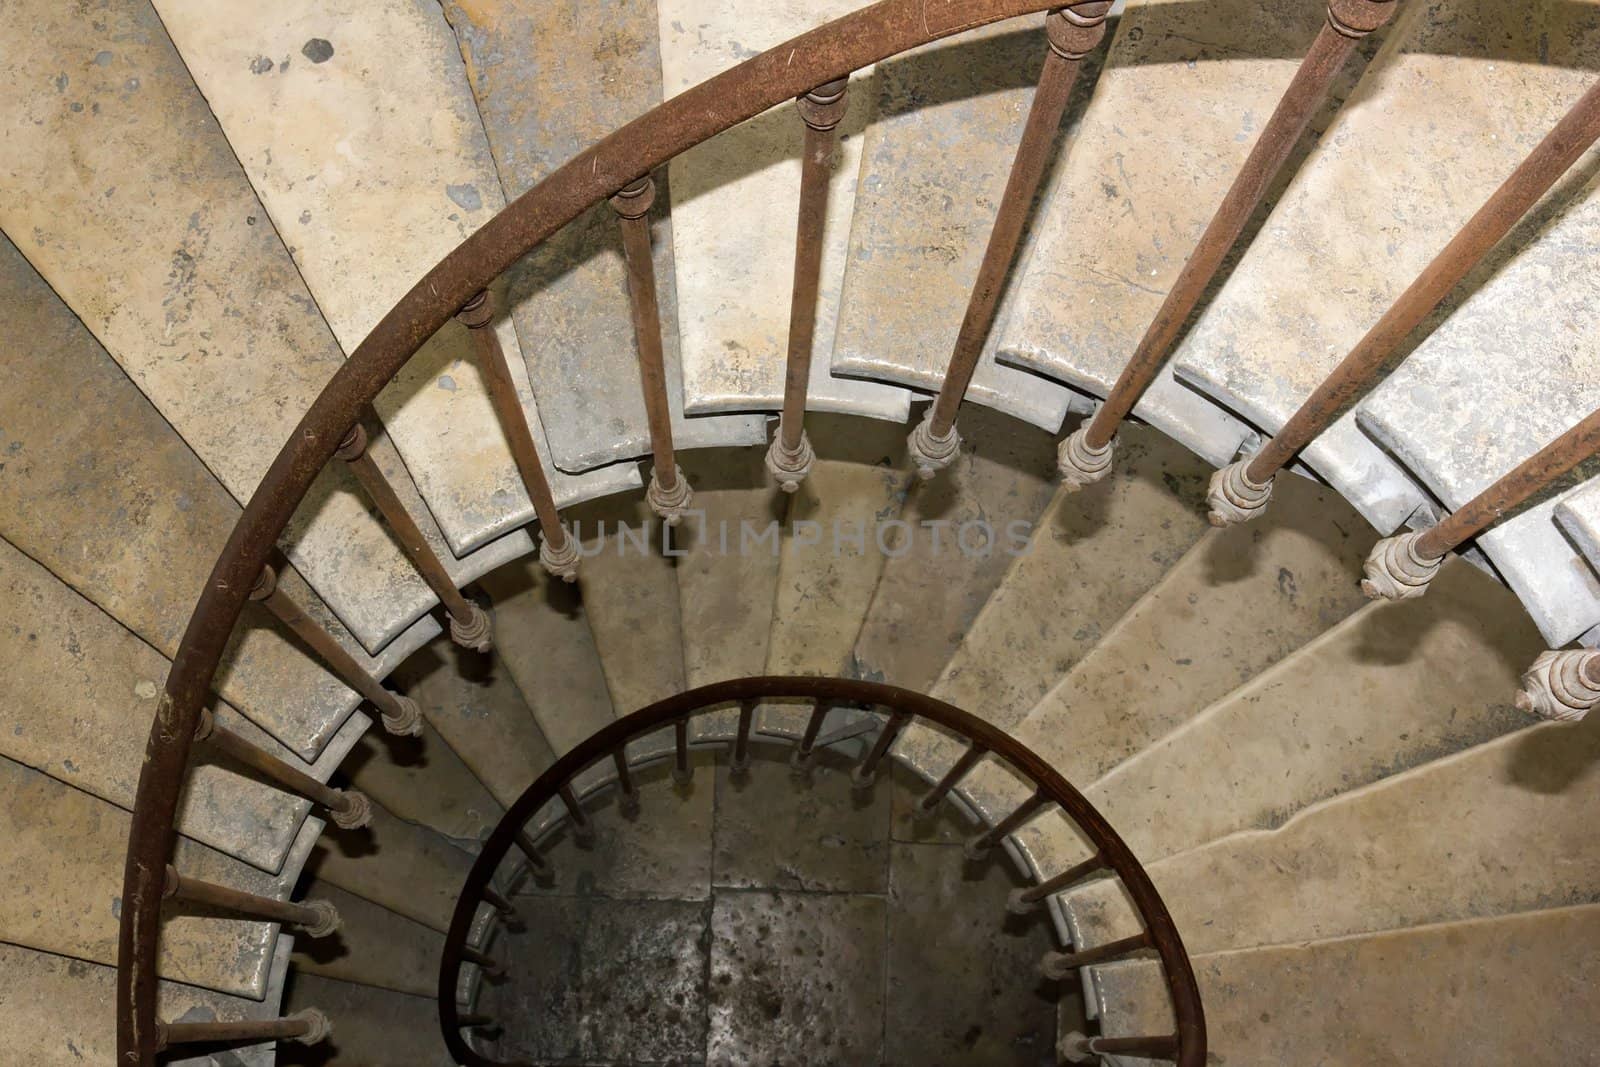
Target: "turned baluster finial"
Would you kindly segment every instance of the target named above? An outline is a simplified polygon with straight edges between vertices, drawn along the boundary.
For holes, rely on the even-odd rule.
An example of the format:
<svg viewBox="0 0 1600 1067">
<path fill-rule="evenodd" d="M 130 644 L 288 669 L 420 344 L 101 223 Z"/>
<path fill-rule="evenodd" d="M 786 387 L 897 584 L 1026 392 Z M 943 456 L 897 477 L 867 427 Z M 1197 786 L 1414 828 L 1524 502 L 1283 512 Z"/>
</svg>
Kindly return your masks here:
<svg viewBox="0 0 1600 1067">
<path fill-rule="evenodd" d="M 1515 703 L 1519 709 L 1551 721 L 1579 721 L 1600 702 L 1600 651 L 1590 649 L 1543 652 L 1522 677 L 1523 688 L 1516 694 Z"/>
</svg>

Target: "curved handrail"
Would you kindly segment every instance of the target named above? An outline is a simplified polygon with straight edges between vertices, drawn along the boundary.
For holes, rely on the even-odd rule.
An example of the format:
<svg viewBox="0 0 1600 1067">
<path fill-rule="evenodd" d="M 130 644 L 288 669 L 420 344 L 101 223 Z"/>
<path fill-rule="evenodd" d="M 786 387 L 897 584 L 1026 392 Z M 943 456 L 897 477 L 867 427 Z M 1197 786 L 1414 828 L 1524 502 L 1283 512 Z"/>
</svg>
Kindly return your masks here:
<svg viewBox="0 0 1600 1067">
<path fill-rule="evenodd" d="M 468 302 L 516 261 L 589 208 L 698 143 L 816 87 L 918 46 L 1008 18 L 1051 10 L 1063 0 L 883 0 L 751 58 L 653 109 L 582 152 L 514 201 L 442 259 L 385 315 L 322 389 L 268 469 L 236 523 L 208 579 L 181 639 L 152 725 L 134 801 L 125 865 L 118 949 L 118 1063 L 152 1065 L 157 1050 L 155 957 L 159 936 L 163 879 L 195 731 L 222 656 L 249 594 L 278 539 L 317 476 L 366 408 L 419 348 Z"/>
<path fill-rule="evenodd" d="M 1198 985 L 1183 942 L 1162 899 L 1139 861 L 1101 813 L 1043 758 L 1004 730 L 962 709 L 922 693 L 879 683 L 848 679 L 801 676 L 760 676 L 716 683 L 679 693 L 610 723 L 567 752 L 519 797 L 486 840 L 458 898 L 442 955 L 438 998 L 443 1039 L 456 1062 L 474 1067 L 506 1067 L 476 1054 L 462 1038 L 456 994 L 464 950 L 483 894 L 526 823 L 588 767 L 609 759 L 634 739 L 720 705 L 797 697 L 823 705 L 865 705 L 923 718 L 962 736 L 971 744 L 999 758 L 1033 782 L 1036 789 L 1070 816 L 1097 850 L 1104 867 L 1118 874 L 1139 914 L 1165 973 L 1177 1031 L 1176 1061 L 1182 1067 L 1201 1067 L 1206 1058 L 1206 1029 Z"/>
</svg>

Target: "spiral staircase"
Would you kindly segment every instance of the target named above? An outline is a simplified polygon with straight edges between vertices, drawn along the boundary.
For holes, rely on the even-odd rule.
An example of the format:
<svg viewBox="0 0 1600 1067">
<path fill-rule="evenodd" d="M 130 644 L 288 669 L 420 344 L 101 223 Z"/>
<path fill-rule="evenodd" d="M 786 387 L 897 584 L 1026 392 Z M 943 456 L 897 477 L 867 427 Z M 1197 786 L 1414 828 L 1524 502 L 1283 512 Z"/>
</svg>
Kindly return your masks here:
<svg viewBox="0 0 1600 1067">
<path fill-rule="evenodd" d="M 482 1055 L 475 1004 L 507 883 L 540 873 L 537 836 L 625 789 L 630 768 L 768 736 L 909 767 L 1030 878 L 1061 943 L 1046 965 L 1081 980 L 1091 1023 L 1060 1041 L 1062 1062 L 1575 1064 L 1598 1062 L 1600 716 L 1582 717 L 1600 697 L 1600 279 L 1598 4 L 1584 0 L 1137 0 L 1050 5 L 1019 0 L 751 1 L 8 0 L 0 52 L 0 652 L 0 1058 L 9 1063 L 446 1064 Z M 799 1050 L 794 1062 L 880 1062 L 872 1050 Z"/>
</svg>

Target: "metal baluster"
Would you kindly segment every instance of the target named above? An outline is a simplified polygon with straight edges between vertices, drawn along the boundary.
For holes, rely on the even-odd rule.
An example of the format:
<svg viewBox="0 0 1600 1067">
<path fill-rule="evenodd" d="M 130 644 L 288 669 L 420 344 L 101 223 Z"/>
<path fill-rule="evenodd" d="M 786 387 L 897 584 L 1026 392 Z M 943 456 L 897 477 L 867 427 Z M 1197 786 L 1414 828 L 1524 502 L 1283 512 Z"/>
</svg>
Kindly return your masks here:
<svg viewBox="0 0 1600 1067">
<path fill-rule="evenodd" d="M 184 876 L 171 864 L 166 867 L 163 891 L 164 899 L 186 901 L 229 912 L 242 917 L 294 926 L 311 938 L 325 937 L 336 931 L 341 923 L 337 910 L 329 901 L 315 900 L 298 903 L 277 900 Z"/>
<path fill-rule="evenodd" d="M 1183 327 L 1326 96 L 1329 86 L 1353 51 L 1358 40 L 1385 24 L 1395 12 L 1397 0 L 1331 0 L 1324 24 L 1271 117 L 1122 373 L 1095 416 L 1063 442 L 1059 455 L 1060 472 L 1067 487 L 1078 488 L 1102 479 L 1111 468 L 1114 434 L 1165 363 Z"/>
<path fill-rule="evenodd" d="M 730 773 L 736 776 L 747 775 L 750 765 L 749 741 L 757 702 L 751 700 L 747 700 L 740 703 L 739 717 L 734 749 L 730 762 Z"/>
<path fill-rule="evenodd" d="M 470 946 L 463 946 L 460 957 L 465 961 L 478 965 L 486 975 L 498 975 L 504 972 L 500 963 L 485 952 Z"/>
<path fill-rule="evenodd" d="M 456 316 L 466 326 L 489 397 L 535 512 L 542 536 L 539 559 L 546 571 L 569 582 L 575 580 L 580 556 L 575 541 L 562 523 L 551 487 L 521 403 L 517 396 L 503 349 L 491 324 L 494 316 L 494 301 L 488 290 L 474 296 Z"/>
<path fill-rule="evenodd" d="M 483 1013 L 457 1015 L 456 1026 L 463 1028 L 489 1028 L 495 1025 L 495 1016 Z"/>
<path fill-rule="evenodd" d="M 689 717 L 685 716 L 674 722 L 674 763 L 671 776 L 675 785 L 682 789 L 687 788 L 692 783 L 693 771 L 690 755 L 688 736 Z"/>
<path fill-rule="evenodd" d="M 810 472 L 816 457 L 803 426 L 811 368 L 830 181 L 838 139 L 836 129 L 847 109 L 848 76 L 821 86 L 797 98 L 797 109 L 805 126 L 783 405 L 777 429 L 766 457 L 766 467 L 784 492 L 794 493 Z"/>
<path fill-rule="evenodd" d="M 613 761 L 617 773 L 620 796 L 619 807 L 625 815 L 634 815 L 640 811 L 640 802 L 637 790 L 632 778 L 625 749 L 620 748 L 613 753 Z"/>
<path fill-rule="evenodd" d="M 925 816 L 931 814 L 938 804 L 981 759 L 986 755 L 988 750 L 982 744 L 972 743 L 938 783 L 917 802 L 915 815 Z"/>
<path fill-rule="evenodd" d="M 595 841 L 595 833 L 591 823 L 569 784 L 561 786 L 559 795 L 573 825 L 573 841 L 582 848 L 592 847 Z"/>
<path fill-rule="evenodd" d="M 490 886 L 485 885 L 479 893 L 482 900 L 493 908 L 504 918 L 515 919 L 518 913 L 511 902 Z"/>
<path fill-rule="evenodd" d="M 448 614 L 450 636 L 456 644 L 487 653 L 492 646 L 492 629 L 488 614 L 478 605 L 463 596 L 386 477 L 368 453 L 368 436 L 364 427 L 358 422 L 340 443 L 335 455 L 346 463 L 384 517 L 419 574 L 439 599 Z"/>
<path fill-rule="evenodd" d="M 518 830 L 515 835 L 515 843 L 526 859 L 529 871 L 539 884 L 548 884 L 553 881 L 554 873 L 549 861 L 545 858 L 525 831 Z"/>
<path fill-rule="evenodd" d="M 1054 980 L 1064 979 L 1082 967 L 1119 958 L 1152 946 L 1148 933 L 1141 933 L 1090 949 L 1070 953 L 1048 952 L 1041 959 L 1039 970 L 1045 977 Z"/>
<path fill-rule="evenodd" d="M 1175 1035 L 1112 1038 L 1102 1037 L 1088 1037 L 1078 1032 L 1071 1032 L 1061 1040 L 1059 1047 L 1062 1058 L 1073 1063 L 1088 1063 L 1099 1062 L 1102 1055 L 1120 1054 L 1137 1057 L 1176 1060 L 1179 1050 L 1179 1038 Z"/>
<path fill-rule="evenodd" d="M 342 790 L 328 786 L 217 723 L 211 709 L 202 708 L 194 737 L 197 742 L 203 742 L 235 761 L 259 772 L 287 791 L 327 809 L 333 822 L 341 829 L 358 829 L 369 824 L 372 817 L 371 801 L 363 794 L 354 790 Z"/>
<path fill-rule="evenodd" d="M 791 767 L 797 773 L 803 774 L 809 770 L 812 762 L 815 743 L 828 713 L 831 709 L 829 704 L 819 700 L 814 706 L 799 744 L 791 756 Z"/>
<path fill-rule="evenodd" d="M 892 712 L 864 761 L 852 773 L 852 785 L 857 789 L 863 790 L 870 789 L 875 782 L 879 765 L 886 756 L 895 740 L 909 722 L 912 716 L 905 712 Z"/>
<path fill-rule="evenodd" d="M 654 180 L 647 175 L 627 185 L 610 199 L 610 205 L 619 217 L 628 276 L 628 288 L 639 363 L 640 375 L 654 461 L 646 498 L 652 509 L 669 525 L 677 525 L 691 505 L 692 491 L 682 471 L 676 464 L 664 362 L 661 327 L 648 215 L 655 198 Z"/>
<path fill-rule="evenodd" d="M 1021 827 L 1050 802 L 1048 796 L 1041 790 L 1034 793 L 1009 815 L 987 831 L 969 840 L 965 847 L 965 855 L 970 860 L 977 861 L 983 858 L 1006 837 Z"/>
<path fill-rule="evenodd" d="M 384 688 L 335 638 L 306 614 L 302 608 L 278 588 L 276 571 L 266 565 L 249 594 L 249 599 L 260 603 L 307 644 L 340 679 L 380 710 L 382 724 L 389 732 L 402 735 L 419 735 L 423 729 L 420 708 L 412 699 Z"/>
<path fill-rule="evenodd" d="M 332 1027 L 326 1015 L 312 1007 L 280 1019 L 203 1022 L 157 1022 L 156 1049 L 162 1051 L 174 1045 L 197 1043 L 250 1043 L 289 1040 L 308 1045 L 319 1043 L 332 1034 Z"/>
<path fill-rule="evenodd" d="M 1273 437 L 1252 456 L 1223 468 L 1213 476 L 1208 497 L 1212 525 L 1223 526 L 1253 518 L 1269 502 L 1275 475 L 1379 380 L 1380 373 L 1397 348 L 1600 136 L 1600 86 L 1592 86 L 1498 188 Z"/>
<path fill-rule="evenodd" d="M 1049 48 L 1008 180 L 938 396 L 907 441 L 920 478 L 927 479 L 954 462 L 961 448 L 954 423 L 992 325 L 1007 275 L 1016 253 L 1029 212 L 1051 157 L 1051 149 L 1084 58 L 1102 41 L 1110 3 L 1103 0 L 1078 0 L 1049 13 L 1045 21 Z"/>
<path fill-rule="evenodd" d="M 1515 703 L 1519 709 L 1553 721 L 1579 721 L 1600 702 L 1600 651 L 1582 649 L 1543 652 L 1522 677 L 1523 688 L 1516 694 Z"/>
<path fill-rule="evenodd" d="M 1099 853 L 1095 856 L 1035 886 L 1013 890 L 1009 896 L 1007 907 L 1012 914 L 1027 914 L 1035 910 L 1048 897 L 1106 868 L 1107 864 Z"/>
</svg>

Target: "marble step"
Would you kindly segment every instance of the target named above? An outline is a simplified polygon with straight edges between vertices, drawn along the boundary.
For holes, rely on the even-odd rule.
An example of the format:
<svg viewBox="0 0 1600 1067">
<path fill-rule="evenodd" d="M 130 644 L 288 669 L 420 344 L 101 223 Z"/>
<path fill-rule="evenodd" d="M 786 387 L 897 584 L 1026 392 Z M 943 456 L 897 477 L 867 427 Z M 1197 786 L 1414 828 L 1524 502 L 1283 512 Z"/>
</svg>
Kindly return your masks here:
<svg viewBox="0 0 1600 1067">
<path fill-rule="evenodd" d="M 368 731 L 339 767 L 340 773 L 353 786 L 399 818 L 426 827 L 446 837 L 471 843 L 486 838 L 505 812 L 477 777 L 432 726 L 428 707 L 423 707 L 424 726 L 420 736 L 399 736 L 380 731 Z"/>
<path fill-rule="evenodd" d="M 1591 1058 L 1600 1030 L 1591 1007 L 1594 984 L 1600 980 L 1600 907 L 1587 905 L 1423 926 L 1400 931 L 1204 955 L 1194 961 L 1208 1023 L 1208 1054 L 1230 1065 L 1418 1063 L 1450 1063 L 1473 1067 L 1497 1067 L 1510 1063 L 1582 1063 Z M 1171 1011 L 1159 965 L 1139 960 L 1098 968 L 1096 988 L 1106 1036 L 1131 1036 L 1170 1032 Z M 1106 1063 L 1133 1065 L 1152 1062 L 1134 1057 L 1107 1057 Z"/>
<path fill-rule="evenodd" d="M 329 826 L 305 865 L 309 874 L 441 933 L 447 931 L 457 896 L 471 866 L 472 856 L 433 830 L 399 819 L 375 802 L 371 824 L 359 830 L 347 831 Z"/>
<path fill-rule="evenodd" d="M 157 8 L 294 260 L 341 350 L 348 354 L 425 272 L 496 213 L 506 202 L 454 34 L 437 5 L 407 0 L 331 4 L 313 0 L 264 7 L 234 0 L 221 7 L 192 0 L 161 0 Z M 380 396 L 376 407 L 454 552 L 464 554 L 531 521 L 533 512 L 473 361 L 464 327 L 452 323 L 432 338 Z M 557 500 L 562 504 L 627 488 L 636 472 L 617 469 L 583 479 L 556 477 Z M 513 324 L 503 311 L 495 325 L 537 440 L 543 437 Z"/>
<path fill-rule="evenodd" d="M 1403 6 L 1363 79 L 1278 201 L 1272 216 L 1174 356 L 1177 376 L 1268 434 L 1276 432 L 1575 101 L 1591 81 L 1585 69 L 1600 40 L 1600 11 L 1580 4 L 1521 13 L 1468 0 L 1448 0 L 1442 4 Z M 1430 503 L 1428 494 L 1393 457 L 1359 431 L 1353 411 L 1346 411 L 1301 457 L 1387 535 Z M 1492 384 L 1499 376 L 1480 363 L 1473 368 Z"/>
<path fill-rule="evenodd" d="M 589 145 L 662 101 L 656 4 L 643 0 L 608 4 L 600 18 L 578 0 L 532 10 L 477 0 L 448 0 L 444 13 L 455 31 L 500 180 L 508 198 L 519 196 Z M 511 273 L 508 293 L 528 372 L 558 467 L 575 472 L 648 454 L 651 448 L 639 376 L 618 216 L 602 203 L 523 259 Z M 665 186 L 658 186 L 653 237 L 673 443 L 680 449 L 765 443 L 764 419 L 758 415 L 684 417 L 671 227 Z"/>
<path fill-rule="evenodd" d="M 1067 157 L 1057 167 L 1034 226 L 1030 257 L 1013 279 L 1014 301 L 996 340 L 999 361 L 1046 375 L 1099 398 L 1107 394 L 1129 359 L 1325 20 L 1325 8 L 1292 0 L 1236 0 L 1196 5 L 1177 0 L 1131 0 L 1109 42 L 1104 66 Z M 1249 431 L 1238 419 L 1175 381 L 1168 365 L 1133 411 L 1216 466 L 1231 460 Z"/>
<path fill-rule="evenodd" d="M 804 125 L 793 104 L 781 105 L 676 157 L 669 165 L 677 302 L 686 411 L 696 414 L 778 409 L 781 405 L 787 346 Z M 657 0 L 663 91 L 669 98 L 770 47 L 857 9 L 855 0 L 751 5 L 740 0 Z M 902 389 L 832 376 L 829 366 L 860 166 L 862 133 L 871 121 L 876 92 L 870 70 L 852 78 L 828 199 L 808 408 L 904 422 L 909 410 L 909 395 Z"/>
<path fill-rule="evenodd" d="M 170 662 L 8 544 L 0 540 L 0 659 L 9 665 L 0 675 L 0 705 L 6 708 L 6 729 L 0 729 L 0 754 L 119 807 L 131 810 L 145 746 Z M 207 757 L 194 760 L 177 822 L 181 834 L 270 873 L 281 869 L 311 806 L 240 768 Z M 230 707 L 220 702 L 214 706 L 219 724 L 324 782 L 364 725 L 365 716 L 353 716 L 342 742 L 328 748 L 316 765 L 304 764 Z"/>
<path fill-rule="evenodd" d="M 1585 269 L 1600 250 L 1600 197 L 1594 197 L 1596 154 L 1591 154 L 1521 229 L 1490 255 L 1491 262 L 1466 283 L 1470 294 L 1357 409 L 1358 424 L 1411 471 L 1449 509 L 1456 509 L 1600 406 L 1600 358 L 1584 340 L 1600 323 L 1600 285 Z M 1586 480 L 1600 486 L 1600 462 L 1592 459 L 1537 499 L 1477 538 L 1477 545 L 1520 598 L 1552 647 L 1559 647 L 1600 625 L 1600 578 L 1556 523 L 1553 512 L 1561 496 Z"/>
<path fill-rule="evenodd" d="M 1528 726 L 1530 719 L 1511 704 L 1521 673 L 1545 645 L 1510 591 L 1478 569 L 1459 559 L 1444 568 L 1427 597 L 1410 601 L 1371 603 L 1235 690 L 1089 787 L 1085 793 L 1144 863 L 1152 862 L 1243 830 L 1272 829 L 1312 805 Z"/>
<path fill-rule="evenodd" d="M 534 560 L 524 560 L 487 575 L 480 583 L 492 601 L 497 633 L 496 657 L 525 698 L 537 724 L 555 756 L 563 754 L 616 717 L 601 661 L 579 587 L 549 576 Z"/>
<path fill-rule="evenodd" d="M 101 14 L 30 1 L 6 9 L 18 47 L 0 80 L 7 124 L 18 130 L 1 183 L 0 227 L 158 410 L 238 503 L 248 499 L 300 416 L 341 361 L 339 348 L 215 119 L 151 7 L 131 4 Z M 284 537 L 289 556 L 370 651 L 381 647 L 434 603 L 432 595 L 367 505 L 348 471 L 336 463 L 321 476 Z M 398 488 L 424 518 L 407 476 Z M 387 459 L 393 450 L 383 441 L 376 454 Z"/>
<path fill-rule="evenodd" d="M 1242 832 L 1148 865 L 1148 872 L 1169 908 L 1191 954 L 1402 929 L 1413 926 L 1600 901 L 1600 861 L 1587 846 L 1600 802 L 1600 723 L 1592 717 L 1586 723 L 1534 725 L 1306 809 L 1276 830 Z M 1137 920 L 1118 884 L 1097 883 L 1066 896 L 1078 945 L 1093 946 L 1133 932 Z"/>
<path fill-rule="evenodd" d="M 174 654 L 199 592 L 239 513 L 238 505 L 93 337 L 8 241 L 0 240 L 0 417 L 7 457 L 0 483 L 0 535 L 169 658 Z M 216 689 L 242 713 L 303 758 L 312 762 L 336 738 L 359 699 L 254 609 L 248 609 L 217 678 Z M 351 642 L 356 657 L 381 674 L 439 627 L 432 619 L 421 619 L 373 660 Z M 283 586 L 337 633 L 344 631 L 291 568 L 284 571 Z M 475 556 L 463 579 L 494 557 L 499 546 Z M 360 562 L 359 544 L 352 543 L 347 558 Z M 366 570 L 376 589 L 384 585 L 380 574 Z"/>
<path fill-rule="evenodd" d="M 124 864 L 130 816 L 122 809 L 7 759 L 0 761 L 0 834 L 8 843 L 0 858 L 0 873 L 9 889 L 0 902 L 0 941 L 102 964 L 115 966 Z M 158 976 L 227 994 L 259 1000 L 267 994 L 278 924 L 200 915 L 177 905 L 167 907 L 157 964 Z M 283 875 L 270 875 L 180 836 L 171 861 L 186 875 L 264 896 L 287 898 L 298 877 L 300 864 L 320 829 L 320 821 L 307 819 Z"/>
<path fill-rule="evenodd" d="M 871 546 L 887 557 L 853 650 L 854 675 L 924 692 L 930 688 L 1012 566 L 1027 550 L 1055 491 L 1055 439 L 1000 413 L 976 406 L 962 416 L 963 449 L 955 463 L 934 480 L 912 482 L 899 520 L 906 525 L 887 529 Z"/>
<path fill-rule="evenodd" d="M 325 1046 L 280 1045 L 277 1064 L 310 1067 L 326 1064 L 382 1064 L 386 1067 L 452 1067 L 455 1061 L 448 1055 L 440 1035 L 435 997 L 422 997 L 311 975 L 297 975 L 289 987 L 286 1011 L 315 1007 L 324 1011 L 333 1023 L 333 1032 Z"/>
<path fill-rule="evenodd" d="M 13 1062 L 40 1067 L 81 1067 L 85 1063 L 106 1064 L 116 1062 L 116 968 L 0 942 L 0 972 L 6 975 L 5 993 L 0 998 L 0 1044 Z M 228 995 L 173 981 L 158 982 L 158 1012 L 164 1021 L 204 1022 L 278 1018 L 278 1003 L 288 962 L 289 938 L 281 938 L 271 986 L 275 992 L 262 1001 Z M 206 1050 L 195 1056 L 169 1054 L 161 1062 L 180 1067 L 273 1067 L 275 1042 L 232 1046 L 218 1056 Z"/>
<path fill-rule="evenodd" d="M 876 114 L 863 136 L 860 170 L 833 349 L 833 372 L 936 392 L 943 383 L 951 353 L 994 222 L 1048 46 L 1042 15 L 1008 20 L 900 55 L 877 66 Z M 981 359 L 965 397 L 1054 433 L 1080 395 L 1051 381 L 995 363 L 990 350 Z M 1074 127 L 1093 87 L 1102 49 L 1083 64 L 1055 150 L 1066 156 Z"/>
<path fill-rule="evenodd" d="M 1600 574 L 1600 484 L 1589 484 L 1566 497 L 1557 505 L 1555 513 L 1558 523 L 1571 539 L 1575 542 L 1594 570 Z"/>
<path fill-rule="evenodd" d="M 484 656 L 461 650 L 442 639 L 438 639 L 414 655 L 396 673 L 395 680 L 420 703 L 428 723 L 471 771 L 501 808 L 509 807 L 555 758 L 515 680 L 498 655 Z"/>
<path fill-rule="evenodd" d="M 304 898 L 325 900 L 336 906 L 342 924 L 334 934 L 319 939 L 302 938 L 297 941 L 292 959 L 297 974 L 308 974 L 431 998 L 437 994 L 439 965 L 445 942 L 443 934 L 329 884 L 312 879 L 301 887 Z"/>
</svg>

